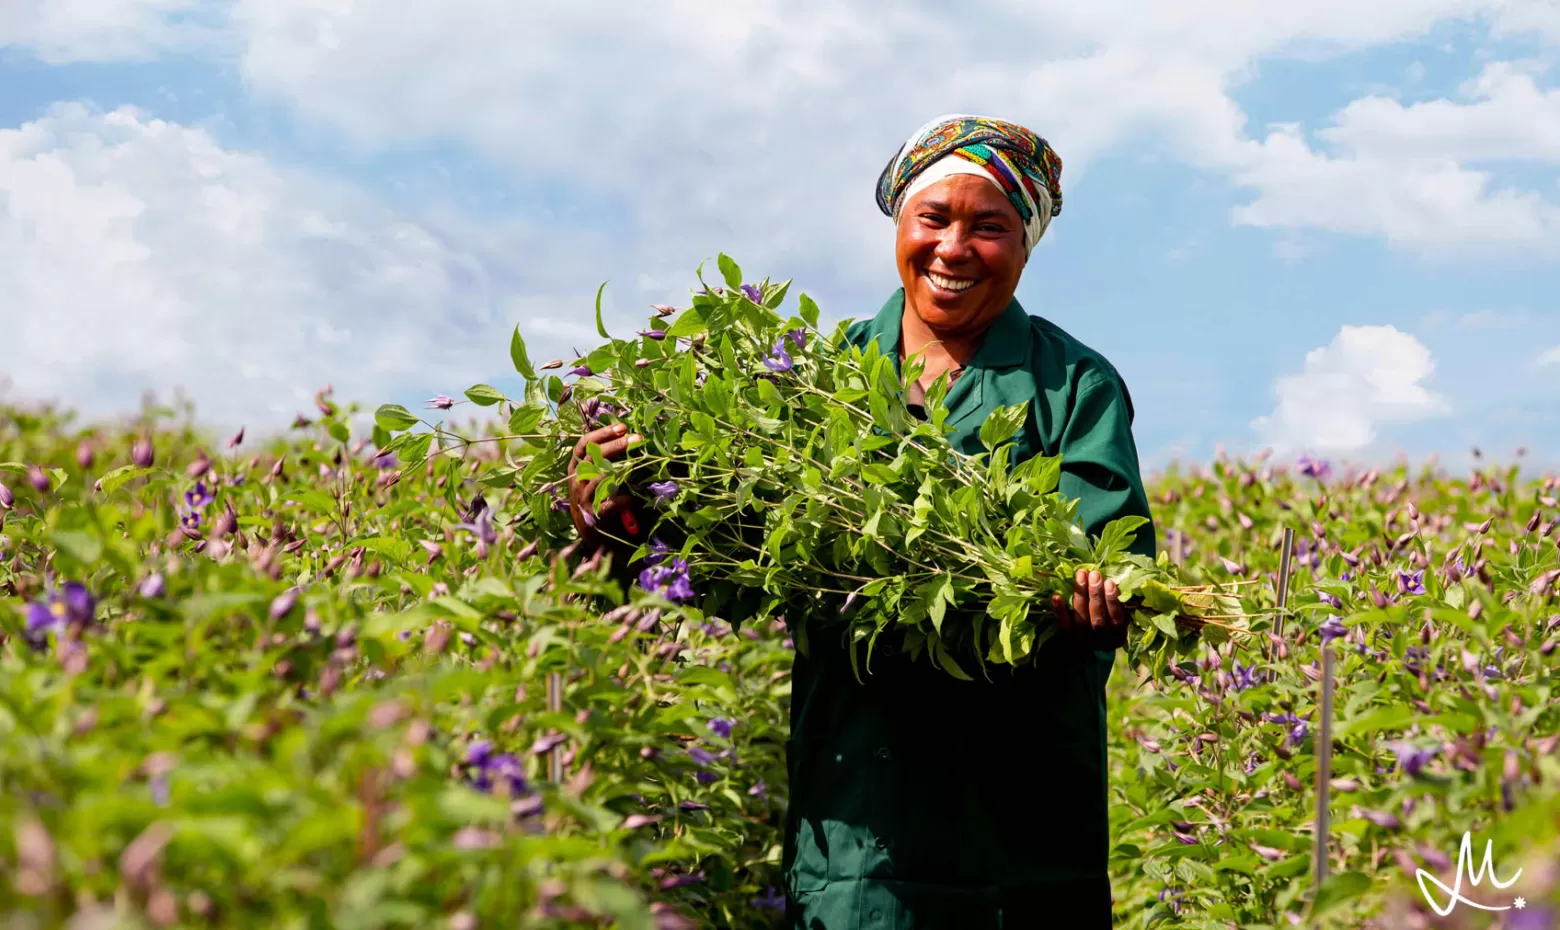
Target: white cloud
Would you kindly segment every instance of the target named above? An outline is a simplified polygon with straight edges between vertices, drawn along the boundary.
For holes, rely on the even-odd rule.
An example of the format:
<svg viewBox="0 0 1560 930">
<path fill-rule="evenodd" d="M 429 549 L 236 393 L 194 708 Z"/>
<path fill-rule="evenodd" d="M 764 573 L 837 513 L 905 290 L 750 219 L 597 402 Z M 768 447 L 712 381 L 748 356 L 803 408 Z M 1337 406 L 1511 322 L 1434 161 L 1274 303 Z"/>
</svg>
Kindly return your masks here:
<svg viewBox="0 0 1560 930">
<path fill-rule="evenodd" d="M 201 0 L 0 0 L 0 47 L 13 46 L 27 50 L 44 61 L 55 64 L 76 61 L 129 60 L 148 58 L 163 49 L 211 39 L 211 26 L 220 11 L 202 8 Z"/>
<path fill-rule="evenodd" d="M 1450 412 L 1448 403 L 1424 384 L 1436 367 L 1430 351 L 1413 336 L 1390 326 L 1344 326 L 1330 344 L 1308 352 L 1301 373 L 1280 376 L 1275 383 L 1277 404 L 1273 412 L 1252 422 L 1253 429 L 1278 451 L 1305 450 L 1336 453 L 1363 450 L 1375 444 L 1380 426 L 1426 419 Z"/>
<path fill-rule="evenodd" d="M 1540 365 L 1560 364 L 1560 344 L 1549 348 L 1540 353 L 1536 362 Z"/>
<path fill-rule="evenodd" d="M 1467 101 L 1434 100 L 1408 106 L 1384 97 L 1361 98 L 1346 106 L 1319 136 L 1330 143 L 1337 154 L 1317 152 L 1296 127 L 1280 127 L 1256 144 L 1233 173 L 1237 183 L 1257 190 L 1257 199 L 1235 212 L 1236 221 L 1256 226 L 1287 228 L 1307 227 L 1368 236 L 1383 236 L 1393 243 L 1424 249 L 1529 247 L 1549 251 L 1560 249 L 1560 205 L 1533 191 L 1499 184 L 1493 171 L 1472 166 L 1498 162 L 1560 164 L 1560 89 L 1541 89 L 1529 69 L 1505 62 L 1492 64 L 1461 90 Z"/>
<path fill-rule="evenodd" d="M 587 292 L 573 281 L 583 258 L 602 246 L 598 239 L 549 227 L 546 235 L 512 224 L 482 231 L 456 217 L 415 217 L 394 213 L 351 187 L 273 165 L 260 157 L 224 149 L 203 131 L 147 117 L 129 108 L 104 114 L 72 103 L 0 136 L 0 293 L 4 293 L 0 368 L 23 397 L 58 397 L 91 416 L 131 408 L 144 387 L 166 396 L 179 387 L 198 400 L 197 412 L 212 423 L 272 425 L 308 408 L 313 390 L 333 381 L 340 399 L 378 403 L 400 389 L 455 392 L 506 371 L 508 331 L 522 314 L 549 302 L 553 313 Z M 514 302 L 521 285 L 504 271 L 504 256 L 534 252 L 545 242 L 553 266 L 527 269 L 525 305 Z"/>
</svg>

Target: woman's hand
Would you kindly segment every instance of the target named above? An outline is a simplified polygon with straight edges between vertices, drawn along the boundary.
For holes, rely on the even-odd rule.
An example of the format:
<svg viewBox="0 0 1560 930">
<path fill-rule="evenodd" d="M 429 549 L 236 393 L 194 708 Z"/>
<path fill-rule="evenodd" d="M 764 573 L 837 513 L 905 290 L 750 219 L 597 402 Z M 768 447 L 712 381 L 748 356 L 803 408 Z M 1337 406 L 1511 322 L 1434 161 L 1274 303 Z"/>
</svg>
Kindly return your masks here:
<svg viewBox="0 0 1560 930">
<path fill-rule="evenodd" d="M 1115 583 L 1102 577 L 1101 572 L 1080 570 L 1075 575 L 1075 584 L 1070 611 L 1061 595 L 1053 595 L 1052 604 L 1062 634 L 1082 645 L 1101 651 L 1112 651 L 1125 645 L 1128 624 L 1127 611 L 1121 604 Z"/>
<path fill-rule="evenodd" d="M 578 441 L 568 468 L 568 502 L 571 517 L 585 549 L 589 552 L 596 551 L 605 544 L 617 550 L 633 549 L 647 529 L 635 505 L 635 497 L 621 489 L 596 510 L 593 505 L 594 497 L 602 476 L 581 482 L 576 476 L 577 465 L 588 458 L 588 445 L 600 445 L 602 457 L 609 461 L 621 458 L 632 444 L 643 440 L 638 434 L 629 435 L 625 424 L 614 424 L 586 433 Z"/>
</svg>

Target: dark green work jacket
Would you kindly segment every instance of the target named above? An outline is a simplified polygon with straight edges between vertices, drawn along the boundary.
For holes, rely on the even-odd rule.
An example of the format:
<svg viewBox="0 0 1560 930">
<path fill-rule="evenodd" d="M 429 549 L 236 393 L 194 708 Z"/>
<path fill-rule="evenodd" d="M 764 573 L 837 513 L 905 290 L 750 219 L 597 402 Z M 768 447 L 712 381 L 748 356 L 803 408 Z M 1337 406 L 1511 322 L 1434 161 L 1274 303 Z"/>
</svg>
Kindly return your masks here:
<svg viewBox="0 0 1560 930">
<path fill-rule="evenodd" d="M 1052 642 L 1042 647 L 1034 664 L 1014 669 L 991 668 L 991 680 L 961 681 L 922 662 L 878 650 L 864 684 L 857 683 L 839 637 L 817 636 L 795 661 L 788 756 L 790 787 L 784 860 L 790 926 L 810 930 L 897 928 L 972 930 L 1049 928 L 1089 930 L 1111 926 L 1111 896 L 1107 872 L 1108 833 L 1104 688 L 1115 655 Z M 1029 401 L 1029 421 L 1016 439 L 1015 463 L 1037 454 L 1062 454 L 1061 494 L 1080 500 L 1080 519 L 1092 535 L 1120 515 L 1149 515 L 1131 432 L 1132 406 L 1124 384 L 1108 361 L 1045 320 L 1029 316 L 1014 299 L 946 397 L 954 447 L 971 454 L 983 451 L 977 435 L 982 422 L 997 406 Z M 848 336 L 858 346 L 875 339 L 888 356 L 898 358 L 904 297 L 901 289 L 873 320 L 856 322 Z M 1132 550 L 1153 556 L 1156 542 L 1151 525 L 1140 531 Z"/>
</svg>

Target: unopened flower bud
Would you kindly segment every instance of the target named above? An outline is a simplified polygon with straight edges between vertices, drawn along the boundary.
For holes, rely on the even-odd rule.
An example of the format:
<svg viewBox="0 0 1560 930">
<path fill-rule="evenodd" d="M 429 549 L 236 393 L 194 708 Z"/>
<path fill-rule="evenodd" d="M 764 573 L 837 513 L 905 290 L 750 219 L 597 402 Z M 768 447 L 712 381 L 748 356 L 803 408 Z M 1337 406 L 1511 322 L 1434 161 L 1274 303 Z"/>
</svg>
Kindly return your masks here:
<svg viewBox="0 0 1560 930">
<path fill-rule="evenodd" d="M 153 464 L 155 457 L 153 445 L 149 439 L 143 437 L 136 440 L 132 445 L 131 456 L 132 462 L 135 466 L 144 468 L 149 467 Z"/>
<path fill-rule="evenodd" d="M 40 467 L 36 465 L 30 465 L 28 468 L 28 479 L 33 488 L 40 493 L 44 493 L 48 491 L 51 485 L 49 475 Z"/>
<path fill-rule="evenodd" d="M 76 452 L 76 459 L 79 465 L 83 470 L 88 469 L 92 466 L 94 459 L 94 453 L 90 444 L 84 441 L 78 445 Z"/>
<path fill-rule="evenodd" d="M 6 485 L 0 482 L 0 509 L 10 510 L 14 504 L 14 495 Z"/>
</svg>

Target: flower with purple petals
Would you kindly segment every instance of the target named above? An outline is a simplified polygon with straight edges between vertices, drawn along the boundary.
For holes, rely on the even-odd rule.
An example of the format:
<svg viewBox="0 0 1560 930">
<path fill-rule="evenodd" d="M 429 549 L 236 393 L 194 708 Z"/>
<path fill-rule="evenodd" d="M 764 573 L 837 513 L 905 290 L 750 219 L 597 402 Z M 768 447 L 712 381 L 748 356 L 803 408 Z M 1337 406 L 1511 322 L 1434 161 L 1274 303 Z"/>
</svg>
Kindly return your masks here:
<svg viewBox="0 0 1560 930">
<path fill-rule="evenodd" d="M 569 369 L 566 375 L 574 375 L 580 377 L 591 377 L 595 372 L 587 365 L 582 363 Z"/>
<path fill-rule="evenodd" d="M 1292 746 L 1297 745 L 1302 742 L 1309 732 L 1308 724 L 1291 712 L 1283 714 L 1268 713 L 1263 716 L 1268 722 L 1282 724 L 1286 729 L 1288 743 Z"/>
<path fill-rule="evenodd" d="M 769 355 L 763 359 L 763 364 L 771 371 L 778 373 L 791 371 L 794 366 L 794 362 L 791 355 L 785 349 L 786 337 L 781 337 L 774 345 Z"/>
<path fill-rule="evenodd" d="M 201 515 L 198 511 L 191 509 L 180 509 L 180 522 L 182 526 L 191 529 L 196 529 L 201 525 L 202 521 Z"/>
<path fill-rule="evenodd" d="M 748 789 L 748 795 L 762 799 L 766 799 L 767 795 L 767 786 L 762 778 Z"/>
<path fill-rule="evenodd" d="M 740 289 L 745 296 L 755 304 L 762 305 L 762 294 L 761 290 L 758 286 L 750 284 L 743 284 Z"/>
<path fill-rule="evenodd" d="M 1302 475 L 1319 479 L 1323 479 L 1331 475 L 1331 466 L 1327 460 L 1319 459 L 1314 459 L 1306 455 L 1301 455 L 1296 462 L 1297 468 Z"/>
<path fill-rule="evenodd" d="M 1337 616 L 1333 616 L 1318 627 L 1318 632 L 1324 644 L 1347 635 L 1348 629 Z"/>
<path fill-rule="evenodd" d="M 690 758 L 697 765 L 704 767 L 711 764 L 716 760 L 716 756 L 707 750 L 697 746 L 693 746 L 688 748 L 687 752 Z"/>
<path fill-rule="evenodd" d="M 692 600 L 695 596 L 689 576 L 689 566 L 685 559 L 672 557 L 669 562 L 645 568 L 639 575 L 639 584 L 644 590 L 661 596 L 675 603 L 685 603 Z"/>
<path fill-rule="evenodd" d="M 767 909 L 777 911 L 785 911 L 785 897 L 776 890 L 775 886 L 770 885 L 765 894 L 752 900 L 751 906 L 757 909 Z"/>
<path fill-rule="evenodd" d="M 1244 668 L 1237 659 L 1234 664 L 1230 682 L 1227 690 L 1232 693 L 1237 693 L 1263 683 L 1264 677 L 1254 666 Z"/>
<path fill-rule="evenodd" d="M 1424 570 L 1420 569 L 1411 573 L 1401 570 L 1396 571 L 1396 580 L 1399 592 L 1408 595 L 1421 595 L 1427 593 L 1423 584 Z"/>
<path fill-rule="evenodd" d="M 715 718 L 709 721 L 708 726 L 709 730 L 717 736 L 723 739 L 730 739 L 733 728 L 733 721 L 723 718 Z"/>
<path fill-rule="evenodd" d="M 1390 745 L 1396 756 L 1398 766 L 1404 773 L 1412 777 L 1418 776 L 1426 764 L 1439 754 L 1441 747 L 1418 748 L 1409 743 L 1399 742 Z"/>
<path fill-rule="evenodd" d="M 184 499 L 187 507 L 191 509 L 202 509 L 214 500 L 214 496 L 202 481 L 197 481 L 192 489 L 184 493 Z"/>
<path fill-rule="evenodd" d="M 665 340 L 667 334 L 665 330 L 657 329 L 638 331 L 637 334 L 641 337 L 657 341 Z"/>
<path fill-rule="evenodd" d="M 384 471 L 395 468 L 399 465 L 399 461 L 394 452 L 382 452 L 374 457 L 372 461 L 373 465 L 380 471 Z"/>
<path fill-rule="evenodd" d="M 676 481 L 669 479 L 661 482 L 651 482 L 648 486 L 654 497 L 654 504 L 664 504 L 670 501 L 679 491 L 679 486 Z"/>
<path fill-rule="evenodd" d="M 795 347 L 797 351 L 802 351 L 805 347 L 808 336 L 807 330 L 803 328 L 798 328 L 787 331 L 784 338 L 790 340 Z"/>
<path fill-rule="evenodd" d="M 161 573 L 154 572 L 141 582 L 136 590 L 140 597 L 148 599 L 162 597 L 166 591 L 165 580 Z"/>
<path fill-rule="evenodd" d="M 644 559 L 645 564 L 652 565 L 658 565 L 671 555 L 671 548 L 657 536 L 652 536 L 649 542 L 649 553 Z"/>
<path fill-rule="evenodd" d="M 25 630 L 30 636 L 38 637 L 50 630 L 59 630 L 71 624 L 84 625 L 91 622 L 95 614 L 95 600 L 86 587 L 78 582 L 69 582 L 61 588 L 50 588 L 43 597 L 29 605 Z"/>
<path fill-rule="evenodd" d="M 425 409 L 432 409 L 449 410 L 456 402 L 454 399 L 442 394 L 438 394 L 431 398 L 427 401 Z"/>
</svg>

